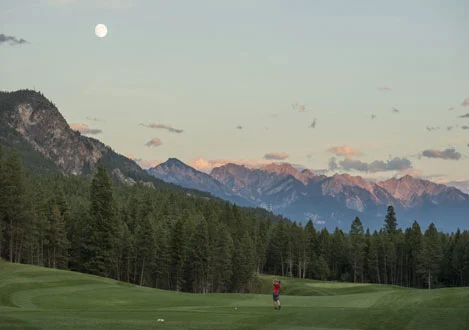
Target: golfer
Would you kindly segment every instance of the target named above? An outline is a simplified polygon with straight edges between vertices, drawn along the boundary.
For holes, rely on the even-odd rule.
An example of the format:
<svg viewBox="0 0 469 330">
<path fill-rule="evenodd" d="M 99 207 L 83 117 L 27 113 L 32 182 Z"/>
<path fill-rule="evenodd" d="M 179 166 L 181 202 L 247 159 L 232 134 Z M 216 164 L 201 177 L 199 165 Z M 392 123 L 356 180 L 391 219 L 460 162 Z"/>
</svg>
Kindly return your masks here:
<svg viewBox="0 0 469 330">
<path fill-rule="evenodd" d="M 280 281 L 277 279 L 276 279 L 272 281 L 273 285 L 273 304 L 274 308 L 280 310 L 281 308 L 281 307 L 279 299 Z"/>
</svg>

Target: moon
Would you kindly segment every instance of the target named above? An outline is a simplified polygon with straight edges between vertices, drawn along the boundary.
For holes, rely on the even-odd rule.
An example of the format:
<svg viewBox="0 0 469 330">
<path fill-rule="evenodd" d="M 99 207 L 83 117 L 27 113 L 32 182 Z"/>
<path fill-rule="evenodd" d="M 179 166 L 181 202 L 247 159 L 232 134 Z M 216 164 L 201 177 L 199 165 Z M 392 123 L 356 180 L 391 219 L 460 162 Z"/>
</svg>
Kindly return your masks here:
<svg viewBox="0 0 469 330">
<path fill-rule="evenodd" d="M 96 36 L 100 37 L 101 38 L 105 37 L 107 34 L 107 27 L 103 24 L 97 24 L 95 28 L 95 32 Z"/>
</svg>

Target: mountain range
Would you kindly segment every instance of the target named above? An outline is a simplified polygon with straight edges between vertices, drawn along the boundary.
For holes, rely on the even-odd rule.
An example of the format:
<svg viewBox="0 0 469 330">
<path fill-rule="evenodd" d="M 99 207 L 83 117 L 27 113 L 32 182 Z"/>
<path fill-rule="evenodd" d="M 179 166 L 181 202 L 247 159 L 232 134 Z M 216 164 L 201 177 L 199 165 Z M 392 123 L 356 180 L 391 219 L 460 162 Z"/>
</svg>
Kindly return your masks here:
<svg viewBox="0 0 469 330">
<path fill-rule="evenodd" d="M 433 222 L 442 230 L 452 231 L 469 225 L 469 196 L 455 188 L 406 175 L 398 179 L 393 178 L 380 182 L 370 182 L 359 176 L 352 176 L 348 174 L 334 174 L 333 176 L 317 175 L 307 169 L 300 171 L 288 163 L 278 164 L 274 163 L 260 168 L 249 168 L 243 165 L 229 164 L 214 168 L 209 174 L 198 171 L 175 158 L 170 158 L 166 162 L 147 170 L 149 174 L 167 182 L 204 191 L 242 205 L 261 207 L 302 223 L 310 219 L 318 226 L 330 229 L 337 227 L 348 229 L 355 216 L 359 216 L 365 226 L 375 230 L 382 227 L 387 208 L 390 204 L 395 208 L 400 224 L 408 227 L 416 219 L 423 227 Z"/>
<path fill-rule="evenodd" d="M 0 92 L 0 144 L 7 149 L 13 149 L 19 152 L 28 170 L 39 172 L 59 172 L 69 175 L 80 175 L 91 177 L 98 164 L 104 164 L 114 180 L 127 184 L 141 183 L 155 187 L 180 190 L 206 197 L 214 196 L 243 206 L 264 209 L 302 223 L 310 219 L 319 227 L 348 229 L 354 218 L 359 215 L 366 228 L 381 229 L 388 204 L 395 207 L 399 224 L 405 228 L 416 220 L 424 227 L 433 221 L 440 230 L 451 231 L 469 228 L 469 196 L 455 188 L 408 176 L 373 183 L 360 177 L 347 174 L 336 174 L 332 176 L 318 175 L 307 169 L 301 171 L 288 164 L 272 164 L 256 169 L 241 165 L 229 164 L 214 168 L 210 173 L 200 172 L 175 158 L 170 158 L 166 162 L 147 170 L 142 169 L 136 162 L 116 152 L 98 140 L 85 136 L 71 128 L 53 103 L 38 92 L 29 90 L 21 90 L 13 92 Z"/>
</svg>

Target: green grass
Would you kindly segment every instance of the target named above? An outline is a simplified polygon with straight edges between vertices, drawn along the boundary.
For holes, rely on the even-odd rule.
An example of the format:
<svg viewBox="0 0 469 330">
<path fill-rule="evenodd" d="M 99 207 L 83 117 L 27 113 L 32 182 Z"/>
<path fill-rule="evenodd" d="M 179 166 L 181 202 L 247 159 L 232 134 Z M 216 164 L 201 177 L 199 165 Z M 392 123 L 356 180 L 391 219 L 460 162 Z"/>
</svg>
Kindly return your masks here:
<svg viewBox="0 0 469 330">
<path fill-rule="evenodd" d="M 0 329 L 217 329 L 334 329 L 338 330 L 351 329 L 469 329 L 469 288 L 430 290 L 417 290 L 381 285 L 363 285 L 282 278 L 281 301 L 283 308 L 279 311 L 272 309 L 271 286 L 272 276 L 261 276 L 262 289 L 265 294 L 252 295 L 234 294 L 212 294 L 202 295 L 177 293 L 140 287 L 94 276 L 24 265 L 16 265 L 0 261 Z M 156 321 L 164 318 L 164 323 Z"/>
</svg>

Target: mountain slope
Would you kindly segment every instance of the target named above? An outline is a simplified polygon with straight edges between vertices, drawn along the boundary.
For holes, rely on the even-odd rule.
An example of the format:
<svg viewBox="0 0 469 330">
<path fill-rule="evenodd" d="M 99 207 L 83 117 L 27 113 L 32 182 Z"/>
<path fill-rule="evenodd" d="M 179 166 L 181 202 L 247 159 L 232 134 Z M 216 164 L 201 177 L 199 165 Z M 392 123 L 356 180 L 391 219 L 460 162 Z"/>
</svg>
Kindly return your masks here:
<svg viewBox="0 0 469 330">
<path fill-rule="evenodd" d="M 398 214 L 400 223 L 406 226 L 417 220 L 425 227 L 432 221 L 443 230 L 454 230 L 458 227 L 464 228 L 469 226 L 469 219 L 466 215 L 469 211 L 469 196 L 455 188 L 436 184 L 406 176 L 400 179 L 392 179 L 377 183 L 367 181 L 360 177 L 347 174 L 336 174 L 332 176 L 316 175 L 307 170 L 299 171 L 288 164 L 271 164 L 255 170 L 242 165 L 227 164 L 211 170 L 210 176 L 223 186 L 227 192 L 223 197 L 231 199 L 235 197 L 248 200 L 258 206 L 300 222 L 311 219 L 318 225 L 323 225 L 332 230 L 336 226 L 347 229 L 355 216 L 359 216 L 366 227 L 377 229 L 381 227 L 388 206 L 392 204 Z M 158 177 L 169 182 L 181 175 L 167 167 L 160 170 Z M 186 186 L 190 186 L 190 177 L 178 178 L 179 184 L 183 179 Z M 198 189 L 207 190 L 203 185 L 197 185 Z M 204 180 L 208 182 L 209 178 L 204 174 Z M 188 166 L 184 164 L 186 172 Z"/>
<path fill-rule="evenodd" d="M 236 203 L 243 206 L 253 206 L 254 204 L 244 199 L 229 192 L 224 185 L 208 174 L 198 171 L 175 158 L 170 158 L 165 162 L 147 170 L 149 174 L 166 182 L 175 184 L 184 187 L 208 192 L 216 196 Z"/>
<path fill-rule="evenodd" d="M 38 92 L 29 90 L 21 90 L 13 92 L 0 92 L 0 144 L 9 149 L 14 149 L 20 153 L 28 170 L 39 172 L 62 172 L 68 175 L 80 175 L 91 176 L 99 162 L 105 166 L 115 180 L 129 184 L 140 182 L 157 187 L 167 187 L 173 189 L 181 189 L 150 176 L 133 161 L 113 151 L 110 147 L 95 139 L 84 136 L 78 132 L 71 129 L 54 104 Z"/>
</svg>

